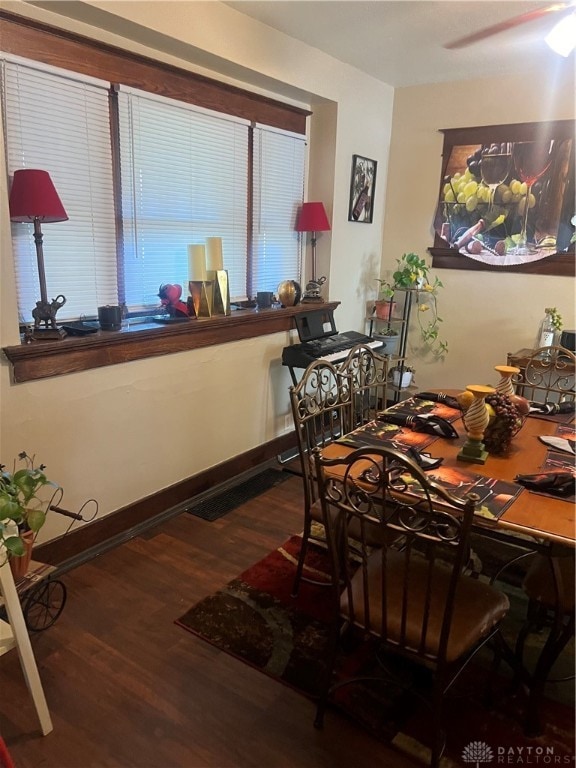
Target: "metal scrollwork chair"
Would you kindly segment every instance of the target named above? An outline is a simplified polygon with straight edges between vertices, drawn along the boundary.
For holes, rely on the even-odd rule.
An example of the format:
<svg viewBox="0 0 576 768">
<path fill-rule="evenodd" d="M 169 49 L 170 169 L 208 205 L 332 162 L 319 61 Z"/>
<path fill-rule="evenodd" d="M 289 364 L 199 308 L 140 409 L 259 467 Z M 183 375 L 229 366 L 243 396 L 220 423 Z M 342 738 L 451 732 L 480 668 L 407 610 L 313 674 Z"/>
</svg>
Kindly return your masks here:
<svg viewBox="0 0 576 768">
<path fill-rule="evenodd" d="M 367 345 L 363 344 L 358 344 L 350 350 L 346 358 L 338 367 L 339 372 L 349 376 L 351 393 L 350 401 L 351 411 L 350 431 L 376 418 L 377 414 L 387 407 L 387 391 L 388 359 L 380 355 Z"/>
<path fill-rule="evenodd" d="M 575 390 L 575 375 L 576 357 L 573 352 L 560 346 L 536 348 L 523 366 L 522 370 L 515 380 L 516 393 L 534 402 L 558 403 L 565 401 L 574 401 L 576 397 Z"/>
<path fill-rule="evenodd" d="M 327 703 L 339 688 L 363 680 L 374 679 L 385 685 L 382 675 L 366 676 L 333 680 L 334 664 L 342 634 L 346 631 L 377 642 L 379 660 L 382 651 L 403 657 L 432 671 L 433 687 L 430 704 L 432 725 L 431 766 L 438 766 L 445 744 L 442 711 L 443 698 L 458 675 L 478 650 L 491 639 L 499 651 L 499 625 L 509 609 L 508 597 L 494 587 L 465 575 L 471 526 L 478 497 L 471 495 L 465 500 L 457 499 L 429 478 L 409 458 L 393 449 L 371 447 L 358 449 L 341 458 L 325 458 L 319 448 L 313 451 L 319 496 L 326 521 L 333 572 L 334 619 L 327 654 L 325 683 L 318 704 L 315 727 L 322 727 Z M 348 550 L 350 526 L 354 523 L 359 532 L 360 564 L 352 568 Z M 367 534 L 370 526 L 380 526 L 384 544 L 377 550 L 369 546 Z M 397 537 L 403 538 L 403 548 L 397 549 Z"/>
<path fill-rule="evenodd" d="M 292 595 L 297 595 L 309 541 L 313 537 L 312 530 L 313 522 L 323 523 L 321 508 L 317 502 L 316 489 L 310 458 L 312 449 L 317 446 L 324 447 L 343 435 L 349 430 L 350 420 L 350 386 L 348 377 L 341 374 L 335 366 L 322 361 L 314 361 L 305 371 L 299 383 L 289 389 L 291 408 L 295 427 L 303 481 L 304 501 L 304 518 L 301 549 L 299 554 Z"/>
</svg>

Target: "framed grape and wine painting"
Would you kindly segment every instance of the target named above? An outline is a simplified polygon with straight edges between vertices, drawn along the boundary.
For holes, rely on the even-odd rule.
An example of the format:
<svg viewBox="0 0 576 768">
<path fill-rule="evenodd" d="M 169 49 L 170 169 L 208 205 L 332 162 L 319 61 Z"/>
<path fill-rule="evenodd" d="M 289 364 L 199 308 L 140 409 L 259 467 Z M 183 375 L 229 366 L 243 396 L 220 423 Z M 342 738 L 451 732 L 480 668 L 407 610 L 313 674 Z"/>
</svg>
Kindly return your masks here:
<svg viewBox="0 0 576 768">
<path fill-rule="evenodd" d="M 502 271 L 575 276 L 576 209 L 575 200 L 575 120 L 559 121 L 445 130 L 438 204 L 434 221 L 434 245 L 430 250 L 434 267 Z"/>
<path fill-rule="evenodd" d="M 373 160 L 357 155 L 353 155 L 352 163 L 351 182 L 348 221 L 364 223 L 372 223 L 373 217 L 373 205 L 376 177 L 377 161 Z"/>
</svg>

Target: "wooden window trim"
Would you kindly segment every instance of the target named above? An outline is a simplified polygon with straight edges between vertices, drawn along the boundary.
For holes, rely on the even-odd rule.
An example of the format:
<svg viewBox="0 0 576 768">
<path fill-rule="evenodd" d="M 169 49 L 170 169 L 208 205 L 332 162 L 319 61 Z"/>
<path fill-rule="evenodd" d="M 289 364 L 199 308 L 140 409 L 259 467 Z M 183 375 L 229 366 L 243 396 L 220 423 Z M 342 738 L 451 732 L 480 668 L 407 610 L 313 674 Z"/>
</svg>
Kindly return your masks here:
<svg viewBox="0 0 576 768">
<path fill-rule="evenodd" d="M 0 9 L 0 46 L 2 51 L 114 83 L 120 83 L 209 109 L 305 135 L 306 131 L 306 118 L 311 115 L 310 111 L 257 94 L 142 55 L 138 54 L 5 11 Z"/>
<path fill-rule="evenodd" d="M 4 52 L 101 79 L 113 83 L 120 83 L 258 123 L 305 135 L 307 118 L 312 112 L 140 55 L 0 9 L 0 48 Z M 170 326 L 156 325 L 139 325 L 114 334 L 99 332 L 88 337 L 70 337 L 57 341 L 40 341 L 2 348 L 13 367 L 13 381 L 17 383 L 50 377 L 218 344 L 289 330 L 294 327 L 293 315 L 311 308 L 303 306 L 258 312 L 254 310 L 235 310 L 231 317 L 213 317 Z M 319 306 L 334 308 L 338 306 L 338 301 Z"/>
<path fill-rule="evenodd" d="M 146 324 L 134 326 L 128 330 L 116 332 L 98 332 L 86 337 L 69 337 L 56 341 L 34 341 L 29 344 L 4 347 L 3 352 L 13 367 L 13 382 L 19 383 L 72 373 L 164 355 L 291 330 L 295 327 L 294 316 L 303 312 L 322 309 L 336 309 L 340 302 L 329 302 L 320 304 L 303 304 L 292 307 L 257 311 L 253 309 L 233 310 L 232 316 L 219 316 L 197 319 L 171 325 Z"/>
</svg>

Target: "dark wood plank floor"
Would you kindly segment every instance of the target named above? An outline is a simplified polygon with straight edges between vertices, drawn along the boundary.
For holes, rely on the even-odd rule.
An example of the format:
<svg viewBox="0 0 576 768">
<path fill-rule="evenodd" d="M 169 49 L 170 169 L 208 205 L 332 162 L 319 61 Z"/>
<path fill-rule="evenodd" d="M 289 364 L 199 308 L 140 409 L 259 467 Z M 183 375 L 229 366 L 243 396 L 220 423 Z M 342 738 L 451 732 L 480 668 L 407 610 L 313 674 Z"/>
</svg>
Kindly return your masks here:
<svg viewBox="0 0 576 768">
<path fill-rule="evenodd" d="M 18 768 L 348 768 L 367 764 L 407 768 L 418 764 L 389 749 L 332 711 L 322 732 L 313 728 L 314 703 L 181 629 L 173 623 L 190 606 L 223 585 L 301 528 L 301 479 L 293 477 L 212 524 L 185 513 L 62 576 L 68 588 L 68 602 L 54 627 L 33 636 L 33 646 L 54 726 L 52 734 L 42 738 L 15 650 L 0 658 L 0 731 Z"/>
</svg>

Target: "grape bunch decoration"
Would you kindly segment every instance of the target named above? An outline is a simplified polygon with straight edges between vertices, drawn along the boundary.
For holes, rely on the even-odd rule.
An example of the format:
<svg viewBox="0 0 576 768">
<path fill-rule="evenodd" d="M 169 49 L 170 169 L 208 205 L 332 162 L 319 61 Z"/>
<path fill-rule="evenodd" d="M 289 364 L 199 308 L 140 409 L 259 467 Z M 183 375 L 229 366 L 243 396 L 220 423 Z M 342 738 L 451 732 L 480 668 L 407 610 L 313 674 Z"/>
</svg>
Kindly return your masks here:
<svg viewBox="0 0 576 768">
<path fill-rule="evenodd" d="M 512 438 L 516 435 L 524 424 L 525 418 L 508 396 L 496 392 L 486 397 L 485 402 L 493 409 L 494 413 L 485 431 L 483 441 L 486 448 L 491 454 L 504 454 L 509 450 Z"/>
</svg>

